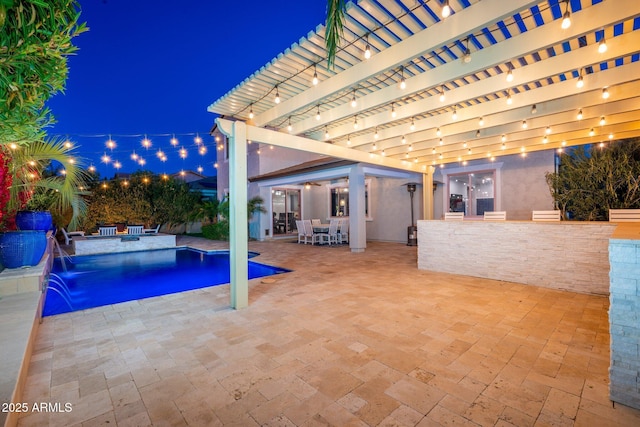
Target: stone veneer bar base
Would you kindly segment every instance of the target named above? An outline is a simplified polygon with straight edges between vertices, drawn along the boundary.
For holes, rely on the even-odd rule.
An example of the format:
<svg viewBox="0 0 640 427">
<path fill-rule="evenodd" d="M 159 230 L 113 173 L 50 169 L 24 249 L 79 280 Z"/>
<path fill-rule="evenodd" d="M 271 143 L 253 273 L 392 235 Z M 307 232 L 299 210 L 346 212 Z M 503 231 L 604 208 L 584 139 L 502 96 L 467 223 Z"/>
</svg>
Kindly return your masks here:
<svg viewBox="0 0 640 427">
<path fill-rule="evenodd" d="M 73 239 L 74 251 L 75 255 L 87 255 L 105 253 L 113 253 L 137 251 L 172 248 L 176 246 L 176 236 L 167 234 L 130 235 L 107 236 L 97 236 L 75 237 Z"/>
<path fill-rule="evenodd" d="M 640 225 L 621 225 L 610 241 L 609 246 L 610 266 L 610 278 L 611 284 L 609 318 L 611 343 L 610 362 L 610 399 L 615 402 L 640 409 L 640 257 Z"/>
<path fill-rule="evenodd" d="M 524 221 L 481 221 L 470 220 L 460 221 L 418 221 L 418 268 L 420 269 L 514 282 L 590 294 L 607 295 L 609 291 L 609 266 L 608 251 L 609 239 L 617 225 L 605 222 L 568 222 L 540 223 Z"/>
</svg>

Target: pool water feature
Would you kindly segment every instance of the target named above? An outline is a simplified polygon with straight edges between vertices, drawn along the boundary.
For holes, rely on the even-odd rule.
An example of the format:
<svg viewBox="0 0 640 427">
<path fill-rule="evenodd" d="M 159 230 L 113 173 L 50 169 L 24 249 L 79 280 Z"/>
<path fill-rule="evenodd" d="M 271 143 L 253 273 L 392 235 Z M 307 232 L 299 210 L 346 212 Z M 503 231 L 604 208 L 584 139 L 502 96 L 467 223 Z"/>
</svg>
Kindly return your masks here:
<svg viewBox="0 0 640 427">
<path fill-rule="evenodd" d="M 112 304 L 229 283 L 230 279 L 229 251 L 204 252 L 186 248 L 175 248 L 138 252 L 77 256 L 66 259 L 66 270 L 60 258 L 55 259 L 42 315 L 48 316 Z M 248 274 L 251 279 L 283 273 L 290 270 L 249 261 Z M 249 252 L 249 258 L 257 256 L 256 252 Z"/>
</svg>

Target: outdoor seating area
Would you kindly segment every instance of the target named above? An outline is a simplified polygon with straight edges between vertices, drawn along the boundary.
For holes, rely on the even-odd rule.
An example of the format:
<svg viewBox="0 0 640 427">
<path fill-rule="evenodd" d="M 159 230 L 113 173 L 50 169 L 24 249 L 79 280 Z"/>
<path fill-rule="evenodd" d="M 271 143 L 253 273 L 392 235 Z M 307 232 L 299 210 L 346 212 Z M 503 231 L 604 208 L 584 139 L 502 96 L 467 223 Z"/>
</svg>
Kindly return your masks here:
<svg viewBox="0 0 640 427">
<path fill-rule="evenodd" d="M 345 243 L 349 243 L 349 220 L 345 218 L 343 219 L 331 219 L 329 224 L 322 224 L 319 219 L 305 220 L 295 220 L 298 235 L 298 243 L 310 243 L 313 245 L 317 243 L 320 245 L 325 244 L 331 246 Z"/>
</svg>

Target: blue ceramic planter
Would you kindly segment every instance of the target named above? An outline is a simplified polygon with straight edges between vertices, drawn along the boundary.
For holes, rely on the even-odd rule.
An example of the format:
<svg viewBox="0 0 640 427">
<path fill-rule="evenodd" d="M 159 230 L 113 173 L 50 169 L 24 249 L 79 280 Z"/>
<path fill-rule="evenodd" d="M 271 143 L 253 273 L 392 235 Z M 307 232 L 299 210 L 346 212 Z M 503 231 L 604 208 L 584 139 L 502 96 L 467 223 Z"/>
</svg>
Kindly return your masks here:
<svg viewBox="0 0 640 427">
<path fill-rule="evenodd" d="M 27 230 L 29 231 L 13 231 L 0 233 L 0 264 L 7 268 L 15 268 L 33 266 L 37 265 L 40 261 L 47 247 L 47 239 L 45 231 Z"/>
<path fill-rule="evenodd" d="M 49 211 L 19 211 L 16 215 L 16 224 L 19 230 L 42 230 L 46 231 L 51 230 L 53 225 L 52 216 Z"/>
</svg>

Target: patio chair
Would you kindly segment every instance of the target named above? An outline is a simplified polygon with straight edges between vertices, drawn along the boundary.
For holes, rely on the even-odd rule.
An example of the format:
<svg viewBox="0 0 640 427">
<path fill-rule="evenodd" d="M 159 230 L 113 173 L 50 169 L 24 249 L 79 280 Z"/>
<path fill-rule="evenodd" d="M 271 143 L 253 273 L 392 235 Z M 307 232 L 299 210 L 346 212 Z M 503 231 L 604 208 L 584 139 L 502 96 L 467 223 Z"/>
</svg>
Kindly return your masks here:
<svg viewBox="0 0 640 427">
<path fill-rule="evenodd" d="M 128 226 L 127 227 L 127 234 L 134 235 L 143 234 L 144 225 L 130 225 Z"/>
<path fill-rule="evenodd" d="M 484 214 L 484 220 L 495 220 L 502 221 L 506 220 L 506 211 L 485 211 Z"/>
<path fill-rule="evenodd" d="M 313 225 L 311 220 L 302 220 L 305 235 L 305 239 L 310 238 L 311 240 L 311 244 L 313 245 L 317 240 L 319 243 L 319 235 L 318 233 L 314 233 L 313 229 Z M 306 244 L 306 239 L 305 242 Z"/>
<path fill-rule="evenodd" d="M 117 227 L 115 226 L 100 226 L 98 230 L 100 236 L 115 236 L 117 233 Z"/>
<path fill-rule="evenodd" d="M 609 209 L 609 222 L 640 222 L 640 209 Z"/>
<path fill-rule="evenodd" d="M 307 235 L 306 237 L 304 226 L 302 221 L 301 220 L 297 220 L 295 221 L 298 234 L 298 243 L 302 242 L 306 244 Z"/>
<path fill-rule="evenodd" d="M 159 232 L 160 224 L 159 224 L 154 228 L 143 228 L 143 233 L 141 234 L 156 234 Z"/>
<path fill-rule="evenodd" d="M 338 226 L 340 220 L 332 219 L 330 222 L 329 229 L 327 233 L 318 233 L 319 239 L 319 243 L 323 243 L 325 241 L 330 245 L 333 243 L 338 245 Z"/>
<path fill-rule="evenodd" d="M 535 211 L 535 209 L 532 213 L 532 221 L 536 221 L 553 222 L 561 220 L 561 211 L 559 210 Z"/>
<path fill-rule="evenodd" d="M 341 220 L 340 221 L 340 225 L 338 231 L 338 242 L 341 243 L 349 243 L 349 220 L 347 219 L 343 219 Z"/>
<path fill-rule="evenodd" d="M 70 245 L 70 242 L 74 239 L 71 239 L 75 236 L 83 237 L 85 233 L 83 232 L 85 231 L 79 231 L 67 232 L 65 228 L 61 226 L 61 230 L 63 235 L 65 239 L 65 245 Z"/>
<path fill-rule="evenodd" d="M 456 221 L 463 221 L 464 219 L 464 212 L 445 212 L 444 216 L 444 220 L 449 221 L 453 220 Z"/>
</svg>

